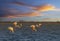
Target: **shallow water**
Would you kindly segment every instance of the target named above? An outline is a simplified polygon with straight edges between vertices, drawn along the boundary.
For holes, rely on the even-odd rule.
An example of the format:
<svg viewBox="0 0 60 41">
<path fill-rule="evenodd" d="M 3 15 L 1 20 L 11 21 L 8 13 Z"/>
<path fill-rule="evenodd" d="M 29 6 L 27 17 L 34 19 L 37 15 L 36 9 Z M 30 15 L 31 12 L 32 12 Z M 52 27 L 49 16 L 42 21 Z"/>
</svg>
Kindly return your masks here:
<svg viewBox="0 0 60 41">
<path fill-rule="evenodd" d="M 23 24 L 22 28 L 18 29 L 16 29 L 14 33 L 9 32 L 9 30 L 7 28 L 10 26 L 12 26 L 12 23 L 2 23 L 4 24 L 0 23 L 0 41 L 60 41 L 60 23 L 42 23 L 42 26 L 37 28 L 36 26 L 37 31 L 32 31 L 32 30 L 29 26 L 29 25 L 34 24 L 39 24 L 37 23 L 23 23 Z"/>
</svg>

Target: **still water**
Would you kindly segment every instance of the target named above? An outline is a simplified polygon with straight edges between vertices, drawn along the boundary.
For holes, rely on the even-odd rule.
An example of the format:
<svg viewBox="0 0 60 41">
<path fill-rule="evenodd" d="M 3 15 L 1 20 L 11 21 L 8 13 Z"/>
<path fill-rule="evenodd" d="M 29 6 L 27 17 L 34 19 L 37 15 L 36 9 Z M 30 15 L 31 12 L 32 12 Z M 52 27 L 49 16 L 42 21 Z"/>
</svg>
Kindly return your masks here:
<svg viewBox="0 0 60 41">
<path fill-rule="evenodd" d="M 0 23 L 0 41 L 60 41 L 60 23 L 41 23 L 42 25 L 38 27 L 36 27 L 37 31 L 32 31 L 31 27 L 29 26 L 33 24 L 35 25 L 39 23 L 22 23 L 22 27 L 20 28 L 16 28 L 14 29 L 14 33 L 10 32 L 7 28 L 10 26 L 15 27 L 11 24 L 13 23 Z M 19 24 L 20 24 L 20 23 L 19 22 Z"/>
</svg>

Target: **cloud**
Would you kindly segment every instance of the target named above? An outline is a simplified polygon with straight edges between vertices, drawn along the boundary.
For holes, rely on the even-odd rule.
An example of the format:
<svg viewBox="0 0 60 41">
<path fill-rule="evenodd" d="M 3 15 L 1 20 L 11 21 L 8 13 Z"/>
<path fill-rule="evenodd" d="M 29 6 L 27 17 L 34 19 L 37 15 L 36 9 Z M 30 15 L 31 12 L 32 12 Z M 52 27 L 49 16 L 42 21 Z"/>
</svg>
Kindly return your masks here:
<svg viewBox="0 0 60 41">
<path fill-rule="evenodd" d="M 5 13 L 7 14 L 3 15 L 3 17 L 9 17 L 7 18 L 12 17 L 10 18 L 17 17 L 33 17 L 37 16 L 41 16 L 43 15 L 38 12 L 39 11 L 27 12 L 26 13 L 19 11 L 21 10 L 11 9 L 6 9 Z"/>
<path fill-rule="evenodd" d="M 20 10 L 14 9 L 6 9 L 6 15 L 5 13 L 4 17 L 30 17 L 39 16 L 43 16 L 45 15 L 40 13 L 42 12 L 49 11 L 49 10 L 54 11 L 60 11 L 60 9 L 58 9 L 54 6 L 49 4 L 44 4 L 46 5 L 37 6 L 33 7 L 32 5 L 30 8 L 35 11 L 31 12 L 27 12 L 25 13 Z M 23 5 L 23 3 L 20 4 Z"/>
<path fill-rule="evenodd" d="M 4 16 L 9 18 L 10 16 L 11 18 L 18 17 L 33 17 L 38 16 L 42 16 L 42 14 L 40 14 L 37 12 L 32 12 L 28 13 L 20 14 L 8 15 Z"/>
<path fill-rule="evenodd" d="M 53 22 L 60 21 L 60 18 L 45 18 L 41 20 L 44 21 L 52 21 Z"/>
<path fill-rule="evenodd" d="M 23 2 L 14 2 L 12 3 L 8 3 L 11 4 L 15 4 L 25 6 L 31 6 Z"/>
<path fill-rule="evenodd" d="M 60 8 L 56 8 L 56 7 L 50 4 L 44 4 L 39 6 L 35 6 L 29 5 L 25 3 L 21 2 L 15 2 L 11 4 L 14 4 L 26 6 L 29 8 L 32 8 L 30 9 L 34 10 L 41 12 L 50 11 L 60 11 Z"/>
<path fill-rule="evenodd" d="M 50 4 L 47 4 L 43 5 L 35 7 L 31 7 L 32 9 L 40 12 L 51 11 L 60 11 L 60 8 L 56 8 L 56 7 Z"/>
<path fill-rule="evenodd" d="M 34 10 L 41 12 L 50 11 L 60 11 L 60 8 L 56 8 L 56 7 L 50 4 L 44 4 L 40 6 L 35 6 L 29 5 L 25 3 L 21 2 L 15 2 L 11 4 L 14 4 L 26 6 L 29 8 L 32 8 L 30 9 Z"/>
<path fill-rule="evenodd" d="M 60 11 L 60 8 L 56 8 L 51 11 Z"/>
<path fill-rule="evenodd" d="M 55 6 L 49 4 L 45 4 L 45 5 L 38 6 L 36 7 L 32 7 L 33 10 L 36 10 L 42 12 L 51 10 L 55 10 Z"/>
<path fill-rule="evenodd" d="M 40 11 L 41 12 L 51 10 L 53 10 L 55 7 L 50 4 L 44 4 L 40 6 L 35 6 L 29 5 L 25 3 L 21 2 L 15 2 L 10 4 L 15 4 L 24 6 L 28 6 L 28 8 L 30 8 L 34 10 Z"/>
</svg>

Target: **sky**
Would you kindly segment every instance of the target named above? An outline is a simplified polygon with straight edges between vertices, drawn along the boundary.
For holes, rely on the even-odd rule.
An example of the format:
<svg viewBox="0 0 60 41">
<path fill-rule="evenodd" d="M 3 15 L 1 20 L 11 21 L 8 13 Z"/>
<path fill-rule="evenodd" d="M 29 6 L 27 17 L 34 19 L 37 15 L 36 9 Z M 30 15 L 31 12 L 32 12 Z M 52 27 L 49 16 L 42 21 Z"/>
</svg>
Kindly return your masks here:
<svg viewBox="0 0 60 41">
<path fill-rule="evenodd" d="M 60 21 L 60 7 L 59 3 L 60 5 L 60 0 L 0 0 L 0 17 L 1 21 L 7 21 L 5 20 L 9 21 L 16 20 L 17 21 L 18 20 L 31 21 L 47 21 L 45 20 L 50 21 Z"/>
</svg>

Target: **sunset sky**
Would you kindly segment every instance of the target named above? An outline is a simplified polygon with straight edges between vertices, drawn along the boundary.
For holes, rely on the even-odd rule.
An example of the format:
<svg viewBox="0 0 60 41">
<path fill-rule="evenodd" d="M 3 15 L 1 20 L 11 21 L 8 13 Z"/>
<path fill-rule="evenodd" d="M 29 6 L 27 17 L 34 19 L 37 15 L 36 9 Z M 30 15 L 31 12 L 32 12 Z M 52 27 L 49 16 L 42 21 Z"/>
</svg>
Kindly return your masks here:
<svg viewBox="0 0 60 41">
<path fill-rule="evenodd" d="M 47 21 L 45 20 L 50 21 L 58 21 L 56 20 L 60 21 L 60 0 L 0 0 L 0 20 L 2 21 L 6 20 L 5 21 L 7 20 L 8 21 L 17 20 L 15 21 L 19 20 L 32 21 Z M 12 20 L 12 18 L 13 18 L 13 19 Z M 9 20 L 9 19 L 10 19 L 11 20 Z"/>
</svg>

